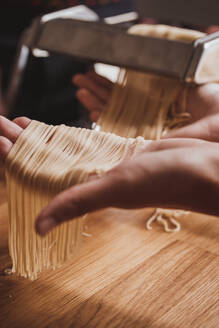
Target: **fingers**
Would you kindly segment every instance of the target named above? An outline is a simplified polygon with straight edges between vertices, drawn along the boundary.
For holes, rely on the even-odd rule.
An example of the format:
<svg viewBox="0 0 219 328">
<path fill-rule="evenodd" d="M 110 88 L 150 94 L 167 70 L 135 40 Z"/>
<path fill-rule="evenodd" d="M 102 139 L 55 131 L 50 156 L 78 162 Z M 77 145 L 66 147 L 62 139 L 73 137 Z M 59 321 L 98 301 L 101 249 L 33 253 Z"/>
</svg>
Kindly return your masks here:
<svg viewBox="0 0 219 328">
<path fill-rule="evenodd" d="M 11 141 L 4 137 L 0 136 L 0 158 L 4 163 L 4 161 L 12 148 L 13 147 L 13 143 Z"/>
<path fill-rule="evenodd" d="M 92 94 L 89 90 L 85 89 L 81 89 L 77 91 L 76 96 L 79 100 L 91 113 L 93 112 L 97 112 L 99 117 L 102 112 L 103 112 L 105 106 L 99 99 L 96 95 Z"/>
<path fill-rule="evenodd" d="M 108 206 L 113 203 L 113 199 L 116 194 L 111 189 L 115 189 L 116 183 L 114 183 L 114 178 L 111 179 L 107 176 L 97 180 L 91 181 L 71 188 L 63 192 L 56 197 L 54 199 L 42 212 L 38 218 L 36 222 L 36 230 L 39 234 L 43 236 L 56 226 L 64 222 L 73 218 L 81 216 L 89 212 L 103 208 Z"/>
<path fill-rule="evenodd" d="M 204 138 L 204 135 L 207 134 L 203 131 L 201 131 L 200 130 L 199 123 L 196 123 L 179 129 L 177 129 L 174 131 L 172 131 L 165 136 L 165 140 L 167 138 L 197 138 L 201 139 Z M 203 136 L 203 132 L 205 133 L 204 134 Z"/>
<path fill-rule="evenodd" d="M 143 148 L 142 150 L 148 152 L 160 151 L 165 150 L 181 148 L 192 147 L 200 147 L 209 146 L 209 143 L 203 140 L 183 137 L 184 138 L 174 138 L 173 136 L 173 138 L 157 140 L 158 141 L 152 141 Z"/>
<path fill-rule="evenodd" d="M 88 76 L 99 84 L 111 90 L 113 87 L 114 85 L 115 84 L 106 78 L 92 71 L 87 73 Z"/>
<path fill-rule="evenodd" d="M 17 139 L 23 130 L 24 129 L 30 124 L 31 120 L 25 117 L 21 117 L 17 118 L 13 121 L 11 121 L 6 118 L 2 116 L 0 116 L 0 134 L 9 140 L 13 143 L 15 143 Z"/>
<path fill-rule="evenodd" d="M 100 115 L 103 111 L 108 101 L 113 87 L 113 83 L 105 78 L 100 76 L 94 72 L 89 72 L 85 75 L 81 74 L 78 74 L 73 77 L 73 81 L 80 89 L 77 91 L 76 96 L 81 103 L 91 112 L 90 116 L 91 120 L 95 122 L 99 119 Z"/>
<path fill-rule="evenodd" d="M 9 120 L 2 116 L 0 116 L 0 134 L 5 137 L 13 143 L 15 143 L 18 137 L 21 133 L 23 130 L 22 128 L 15 123 Z"/>
<path fill-rule="evenodd" d="M 92 76 L 95 76 L 94 73 L 89 73 L 85 75 L 79 74 L 78 74 L 73 77 L 73 81 L 75 85 L 76 85 L 80 88 L 86 89 L 90 91 L 90 93 L 92 93 L 104 104 L 106 104 L 107 103 L 110 96 L 111 90 L 111 88 L 106 87 L 106 82 L 102 85 L 100 81 L 103 79 L 95 77 Z M 96 81 L 99 80 L 99 82 Z"/>
<path fill-rule="evenodd" d="M 21 127 L 23 129 L 25 129 L 30 123 L 31 121 L 32 120 L 26 117 L 20 117 L 16 118 L 12 121 Z"/>
<path fill-rule="evenodd" d="M 96 122 L 97 122 L 100 116 L 101 112 L 95 111 L 91 113 L 90 116 L 91 121 Z"/>
<path fill-rule="evenodd" d="M 167 138 L 194 138 L 201 139 L 206 141 L 215 142 L 219 142 L 219 132 L 218 128 L 219 124 L 219 114 L 208 117 L 210 118 L 205 118 L 194 123 L 179 129 L 174 130 L 169 133 L 165 136 L 165 140 Z"/>
<path fill-rule="evenodd" d="M 31 120 L 25 117 L 20 117 L 15 119 L 13 122 L 9 120 L 2 116 L 0 116 L 0 132 L 2 136 L 0 136 L 0 157 L 2 161 L 4 161 L 9 153 L 21 132 L 28 126 L 31 121 Z"/>
<path fill-rule="evenodd" d="M 192 122 L 195 122 L 203 118 L 205 118 L 211 115 L 217 114 L 219 111 L 219 106 L 218 108 L 219 100 L 219 95 L 218 97 L 219 89 L 219 85 L 217 84 L 210 83 L 203 85 L 190 88 L 189 88 L 187 97 L 186 106 L 186 111 L 188 111 L 191 115 Z M 183 95 L 182 93 L 179 99 L 179 107 L 184 104 L 183 99 Z"/>
</svg>

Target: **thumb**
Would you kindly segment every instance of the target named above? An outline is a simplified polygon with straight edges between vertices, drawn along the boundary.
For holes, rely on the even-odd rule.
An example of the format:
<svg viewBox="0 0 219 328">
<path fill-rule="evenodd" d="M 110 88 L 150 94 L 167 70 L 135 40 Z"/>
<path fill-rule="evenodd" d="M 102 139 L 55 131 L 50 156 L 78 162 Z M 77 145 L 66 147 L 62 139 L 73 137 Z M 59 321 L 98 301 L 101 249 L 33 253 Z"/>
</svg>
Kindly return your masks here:
<svg viewBox="0 0 219 328">
<path fill-rule="evenodd" d="M 170 138 L 192 138 L 201 139 L 206 141 L 217 142 L 219 141 L 219 134 L 218 130 L 219 122 L 219 114 L 215 114 L 217 115 L 211 115 L 196 122 L 187 126 L 172 131 L 163 139 Z"/>
<path fill-rule="evenodd" d="M 37 232 L 42 236 L 46 235 L 48 232 L 58 225 L 64 222 L 69 220 L 83 215 L 87 213 L 107 207 L 114 205 L 115 191 L 117 187 L 117 183 L 114 178 L 109 171 L 104 177 L 84 183 L 80 185 L 72 187 L 56 196 L 48 206 L 41 212 L 36 221 L 35 227 Z"/>
<path fill-rule="evenodd" d="M 203 139 L 209 141 L 211 141 L 210 135 L 209 134 L 208 127 L 205 120 L 201 120 L 199 121 L 194 123 L 187 126 L 181 128 L 175 129 L 167 134 L 167 135 L 163 137 L 163 139 L 172 138 L 192 138 Z"/>
</svg>

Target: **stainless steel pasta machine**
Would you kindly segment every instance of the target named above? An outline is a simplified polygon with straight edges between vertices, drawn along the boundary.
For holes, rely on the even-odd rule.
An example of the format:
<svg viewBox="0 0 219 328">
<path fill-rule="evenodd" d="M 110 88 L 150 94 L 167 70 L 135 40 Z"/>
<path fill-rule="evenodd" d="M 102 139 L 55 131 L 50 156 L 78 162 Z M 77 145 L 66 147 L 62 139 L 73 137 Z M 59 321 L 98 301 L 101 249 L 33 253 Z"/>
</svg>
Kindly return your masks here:
<svg viewBox="0 0 219 328">
<path fill-rule="evenodd" d="M 30 28 L 26 31 L 22 37 L 15 67 L 8 93 L 8 108 L 12 104 L 24 71 L 28 56 L 30 52 L 43 51 L 68 55 L 91 63 L 100 62 L 132 69 L 156 73 L 178 78 L 185 82 L 201 84 L 208 82 L 219 82 L 219 32 L 211 34 L 192 43 L 133 35 L 128 34 L 125 28 L 99 21 L 97 16 L 88 10 L 85 15 L 81 12 L 71 14 L 71 9 L 43 16 L 35 20 Z M 136 11 L 144 16 L 168 20 L 206 25 L 219 25 L 219 0 L 192 0 L 188 1 L 174 0 L 137 0 L 136 5 Z"/>
</svg>

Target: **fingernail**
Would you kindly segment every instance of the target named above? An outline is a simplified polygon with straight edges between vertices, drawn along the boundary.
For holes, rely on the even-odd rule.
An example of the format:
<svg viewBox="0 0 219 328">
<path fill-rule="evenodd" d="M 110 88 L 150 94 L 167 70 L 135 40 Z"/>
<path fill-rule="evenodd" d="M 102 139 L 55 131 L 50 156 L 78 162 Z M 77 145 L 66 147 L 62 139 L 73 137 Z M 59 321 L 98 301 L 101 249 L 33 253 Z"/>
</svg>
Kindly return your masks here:
<svg viewBox="0 0 219 328">
<path fill-rule="evenodd" d="M 101 175 L 100 173 L 90 173 L 89 177 L 88 178 L 88 182 L 93 181 L 99 179 L 100 179 Z"/>
<path fill-rule="evenodd" d="M 56 226 L 56 223 L 53 217 L 46 217 L 45 219 L 37 223 L 36 226 L 37 232 L 42 236 L 44 236 L 51 230 Z"/>
</svg>

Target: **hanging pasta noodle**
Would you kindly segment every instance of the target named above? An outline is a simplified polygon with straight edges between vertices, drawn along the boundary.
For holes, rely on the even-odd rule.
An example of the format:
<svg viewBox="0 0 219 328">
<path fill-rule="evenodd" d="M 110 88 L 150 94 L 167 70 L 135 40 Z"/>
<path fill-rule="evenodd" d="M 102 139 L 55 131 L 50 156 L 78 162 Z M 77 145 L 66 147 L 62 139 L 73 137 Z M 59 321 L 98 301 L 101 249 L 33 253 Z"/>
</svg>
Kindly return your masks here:
<svg viewBox="0 0 219 328">
<path fill-rule="evenodd" d="M 43 239 L 36 234 L 34 227 L 35 219 L 39 213 L 57 193 L 75 184 L 83 183 L 91 174 L 102 174 L 121 162 L 128 152 L 134 154 L 145 141 L 141 138 L 133 139 L 122 138 L 108 133 L 62 126 L 56 127 L 33 121 L 20 136 L 8 156 L 6 162 L 6 175 L 9 200 L 9 248 L 13 264 L 12 271 L 22 276 L 33 280 L 37 278 L 37 274 L 46 268 L 56 268 L 69 259 L 77 251 L 80 244 L 83 224 L 82 217 L 63 224 L 52 231 Z"/>
<path fill-rule="evenodd" d="M 117 83 L 115 84 L 109 104 L 97 123 L 99 130 L 111 132 L 124 137 L 134 137 L 141 136 L 146 139 L 155 140 L 159 139 L 166 134 L 171 129 L 180 127 L 190 119 L 190 115 L 186 111 L 186 98 L 189 87 L 176 79 L 148 73 L 137 72 L 132 70 L 121 69 L 119 74 Z M 191 42 L 205 35 L 200 32 L 184 29 L 162 25 L 145 25 L 141 24 L 135 26 L 130 29 L 130 33 L 144 36 L 147 35 L 159 38 L 163 38 L 187 42 Z M 158 223 L 163 225 L 166 232 L 174 232 L 180 230 L 180 226 L 176 219 L 181 216 L 189 212 L 168 210 L 156 209 L 154 213 L 149 219 L 146 228 L 150 230 L 152 222 L 157 220 Z M 183 102 L 181 111 L 178 114 L 176 105 L 179 93 L 182 93 Z M 167 219 L 174 228 L 169 228 Z"/>
</svg>

